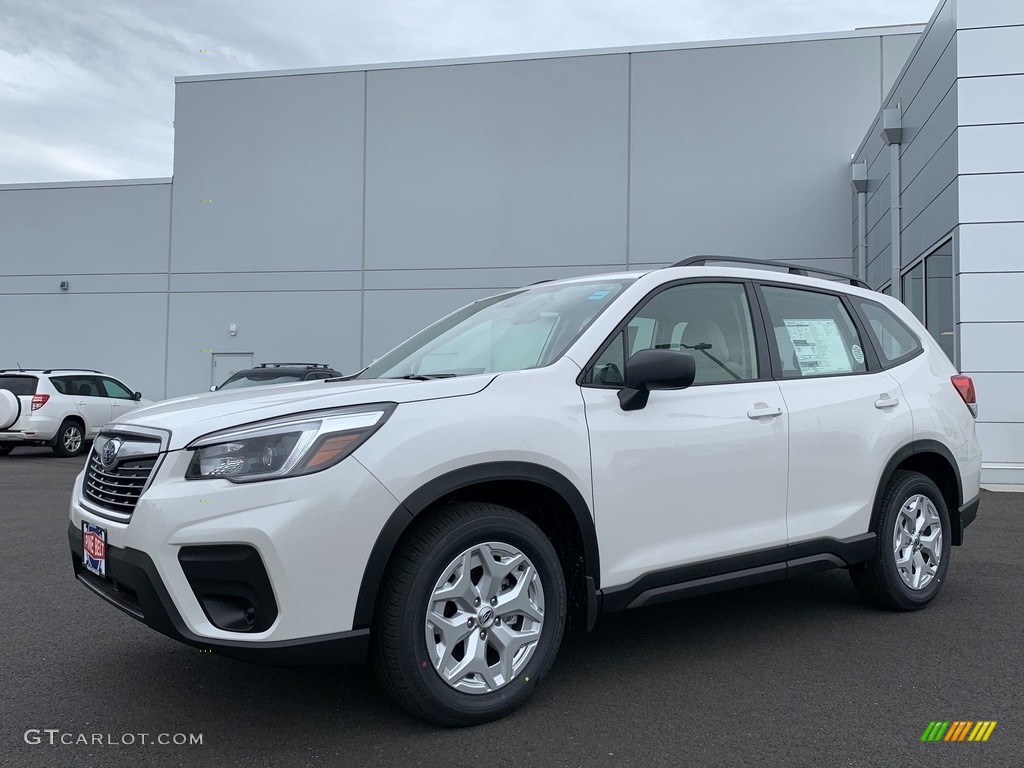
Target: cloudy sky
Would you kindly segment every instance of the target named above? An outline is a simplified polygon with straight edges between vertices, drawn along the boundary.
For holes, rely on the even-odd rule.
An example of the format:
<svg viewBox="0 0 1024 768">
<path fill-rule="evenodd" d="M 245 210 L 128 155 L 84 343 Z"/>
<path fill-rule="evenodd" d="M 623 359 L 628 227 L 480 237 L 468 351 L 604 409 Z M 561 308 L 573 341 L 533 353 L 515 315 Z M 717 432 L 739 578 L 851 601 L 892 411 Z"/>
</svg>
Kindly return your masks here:
<svg viewBox="0 0 1024 768">
<path fill-rule="evenodd" d="M 673 0 L 88 0 L 0 0 L 0 183 L 171 176 L 175 75 L 343 65 L 807 33 L 927 21 L 937 0 Z"/>
</svg>

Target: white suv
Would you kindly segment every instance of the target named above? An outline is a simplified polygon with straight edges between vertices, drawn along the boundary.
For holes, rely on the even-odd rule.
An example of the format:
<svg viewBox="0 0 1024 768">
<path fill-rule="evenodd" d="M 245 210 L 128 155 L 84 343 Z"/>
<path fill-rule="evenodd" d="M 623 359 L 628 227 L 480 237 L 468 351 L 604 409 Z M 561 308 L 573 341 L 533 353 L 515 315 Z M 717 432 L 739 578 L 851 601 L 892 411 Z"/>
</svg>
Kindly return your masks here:
<svg viewBox="0 0 1024 768">
<path fill-rule="evenodd" d="M 85 450 L 87 441 L 92 440 L 102 426 L 142 406 L 152 404 L 116 378 L 97 371 L 84 369 L 20 369 L 0 369 L 0 456 L 8 455 L 18 445 L 49 445 L 58 456 L 67 457 L 78 455 Z"/>
<path fill-rule="evenodd" d="M 935 597 L 945 580 L 952 553 L 978 509 L 980 461 L 973 386 L 900 302 L 854 285 L 807 277 L 799 266 L 784 272 L 705 265 L 697 258 L 666 269 L 546 282 L 476 302 L 448 316 L 351 377 L 173 400 L 133 413 L 104 429 L 73 492 L 68 533 L 76 577 L 96 594 L 173 639 L 230 656 L 278 663 L 372 661 L 382 685 L 403 707 L 435 723 L 464 726 L 500 717 L 524 703 L 551 667 L 567 623 L 590 628 L 602 613 L 843 566 L 867 599 L 894 610 L 920 609 Z"/>
</svg>

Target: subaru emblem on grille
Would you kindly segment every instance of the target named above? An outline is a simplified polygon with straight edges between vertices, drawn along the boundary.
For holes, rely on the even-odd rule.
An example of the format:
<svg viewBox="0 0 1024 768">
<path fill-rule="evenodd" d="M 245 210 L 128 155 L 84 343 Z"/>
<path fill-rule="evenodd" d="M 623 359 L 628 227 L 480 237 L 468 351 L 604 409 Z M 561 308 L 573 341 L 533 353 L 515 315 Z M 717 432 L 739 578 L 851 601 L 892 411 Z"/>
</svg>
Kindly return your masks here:
<svg viewBox="0 0 1024 768">
<path fill-rule="evenodd" d="M 108 467 L 113 464 L 123 442 L 120 438 L 114 438 L 107 441 L 102 448 L 101 460 L 104 467 Z"/>
</svg>

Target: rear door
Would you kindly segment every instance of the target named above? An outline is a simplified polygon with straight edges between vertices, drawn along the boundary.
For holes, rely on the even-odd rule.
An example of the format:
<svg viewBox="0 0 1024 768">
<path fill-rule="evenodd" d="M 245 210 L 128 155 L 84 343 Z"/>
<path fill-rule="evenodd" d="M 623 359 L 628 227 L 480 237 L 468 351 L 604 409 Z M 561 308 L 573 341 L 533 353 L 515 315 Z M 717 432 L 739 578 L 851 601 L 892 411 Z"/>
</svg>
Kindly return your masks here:
<svg viewBox="0 0 1024 768">
<path fill-rule="evenodd" d="M 867 532 L 878 479 L 889 456 L 913 438 L 912 414 L 897 382 L 879 366 L 872 347 L 841 294 L 790 285 L 762 284 L 760 290 L 772 349 L 773 367 L 789 417 L 789 495 L 787 521 L 790 545 L 821 539 L 849 539 Z M 791 550 L 790 557 L 800 557 L 799 549 Z"/>
</svg>

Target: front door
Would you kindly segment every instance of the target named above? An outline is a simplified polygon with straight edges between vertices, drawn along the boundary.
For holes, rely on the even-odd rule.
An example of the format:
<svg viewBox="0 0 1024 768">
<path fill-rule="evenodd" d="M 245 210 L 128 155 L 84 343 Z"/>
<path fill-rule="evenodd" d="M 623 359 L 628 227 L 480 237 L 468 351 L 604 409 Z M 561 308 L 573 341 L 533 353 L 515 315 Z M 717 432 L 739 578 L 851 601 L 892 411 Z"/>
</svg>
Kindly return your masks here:
<svg viewBox="0 0 1024 768">
<path fill-rule="evenodd" d="M 68 378 L 71 395 L 77 407 L 85 422 L 85 436 L 90 439 L 96 434 L 98 430 L 112 420 L 113 412 L 111 403 L 102 384 L 100 377 L 88 375 L 75 375 Z"/>
<path fill-rule="evenodd" d="M 627 584 L 648 572 L 664 571 L 671 581 L 671 569 L 697 562 L 720 560 L 723 572 L 785 559 L 788 464 L 788 417 L 777 383 L 771 380 L 763 342 L 759 345 L 751 316 L 748 289 L 742 282 L 691 282 L 669 286 L 642 302 L 626 325 L 606 343 L 582 389 L 591 443 L 595 517 L 600 547 L 603 589 Z M 682 390 L 652 392 L 646 408 L 623 412 L 617 399 L 627 358 L 638 351 L 651 348 L 679 349 L 694 354 L 697 373 L 693 386 Z M 761 552 L 766 557 L 745 564 L 737 554 Z"/>
</svg>

